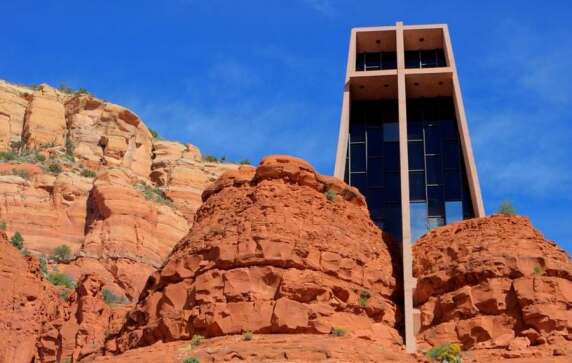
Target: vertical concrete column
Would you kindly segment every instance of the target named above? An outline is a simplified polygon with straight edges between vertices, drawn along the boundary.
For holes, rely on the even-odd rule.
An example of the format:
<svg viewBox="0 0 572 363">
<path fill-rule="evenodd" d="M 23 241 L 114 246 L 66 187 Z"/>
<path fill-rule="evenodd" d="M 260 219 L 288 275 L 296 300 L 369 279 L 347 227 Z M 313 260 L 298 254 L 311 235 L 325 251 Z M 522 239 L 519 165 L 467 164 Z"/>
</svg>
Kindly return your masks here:
<svg viewBox="0 0 572 363">
<path fill-rule="evenodd" d="M 337 149 L 336 159 L 335 163 L 334 176 L 342 180 L 344 179 L 344 172 L 348 165 L 346 165 L 346 158 L 348 142 L 350 115 L 350 103 L 351 99 L 350 88 L 350 76 L 355 71 L 356 55 L 356 31 L 352 29 L 350 37 L 350 43 L 348 51 L 346 74 L 342 103 L 342 107 L 340 119 L 340 124 Z"/>
<path fill-rule="evenodd" d="M 472 148 L 464 106 L 454 57 L 452 49 L 452 45 L 447 25 L 443 25 L 443 33 L 446 58 L 449 63 L 448 66 L 452 68 L 453 99 L 454 103 L 458 129 L 459 131 L 463 156 L 466 168 L 467 176 L 475 217 L 485 217 L 485 211 L 481 193 L 479 181 Z"/>
<path fill-rule="evenodd" d="M 402 243 L 404 302 L 405 334 L 406 350 L 411 353 L 416 352 L 416 338 L 414 328 L 413 293 L 416 284 L 416 280 L 412 277 L 412 261 L 410 210 L 409 187 L 408 149 L 407 130 L 407 113 L 404 50 L 404 45 L 403 22 L 396 22 L 396 29 L 397 72 L 398 82 L 398 104 L 399 126 L 400 173 L 401 187 Z"/>
</svg>

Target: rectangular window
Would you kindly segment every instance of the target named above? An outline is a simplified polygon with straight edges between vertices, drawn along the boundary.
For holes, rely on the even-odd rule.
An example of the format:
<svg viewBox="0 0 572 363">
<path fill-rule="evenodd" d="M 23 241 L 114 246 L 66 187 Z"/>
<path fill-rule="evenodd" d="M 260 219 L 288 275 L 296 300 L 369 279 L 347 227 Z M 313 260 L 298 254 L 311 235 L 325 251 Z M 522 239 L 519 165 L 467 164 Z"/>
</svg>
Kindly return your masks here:
<svg viewBox="0 0 572 363">
<path fill-rule="evenodd" d="M 445 202 L 445 211 L 446 223 L 448 224 L 463 220 L 463 209 L 462 202 L 460 201 L 448 201 L 450 202 Z"/>
<path fill-rule="evenodd" d="M 411 227 L 412 241 L 414 242 L 418 240 L 421 236 L 427 232 L 427 203 L 420 203 L 410 203 L 411 223 Z"/>
<path fill-rule="evenodd" d="M 368 149 L 368 156 L 372 157 L 377 156 L 383 156 L 383 128 L 369 128 L 367 132 L 367 137 L 368 141 L 367 145 Z"/>
<path fill-rule="evenodd" d="M 446 169 L 459 169 L 460 165 L 460 150 L 458 142 L 454 141 L 453 142 L 449 141 L 450 142 L 444 142 L 443 147 L 443 167 Z"/>
<path fill-rule="evenodd" d="M 368 200 L 367 198 L 368 207 L 371 213 L 373 219 L 381 219 L 383 216 L 383 188 L 369 188 L 368 191 Z"/>
<path fill-rule="evenodd" d="M 358 53 L 356 59 L 356 70 L 359 71 L 364 71 L 364 67 L 365 57 L 364 53 Z"/>
<path fill-rule="evenodd" d="M 453 170 L 444 172 L 445 176 L 445 199 L 449 201 L 456 200 L 461 200 L 461 178 L 459 170 Z"/>
<path fill-rule="evenodd" d="M 365 143 L 355 143 L 350 145 L 351 150 L 350 151 L 351 172 L 366 172 L 366 162 L 365 147 Z"/>
<path fill-rule="evenodd" d="M 383 176 L 384 169 L 383 168 L 383 158 L 368 158 L 368 168 L 367 172 L 368 176 L 368 183 L 370 187 L 382 186 L 384 177 Z"/>
<path fill-rule="evenodd" d="M 386 203 L 383 208 L 384 212 L 383 221 L 384 231 L 389 233 L 398 240 L 400 240 L 402 235 L 401 230 L 402 229 L 401 222 L 401 208 L 399 203 Z"/>
<path fill-rule="evenodd" d="M 412 141 L 413 140 L 423 140 L 423 123 L 419 121 L 408 121 L 407 126 L 408 136 L 408 140 Z"/>
<path fill-rule="evenodd" d="M 405 68 L 419 68 L 420 64 L 419 56 L 419 52 L 417 51 L 405 51 Z"/>
<path fill-rule="evenodd" d="M 389 142 L 398 142 L 399 140 L 399 130 L 398 123 L 396 122 L 391 122 L 389 123 L 384 123 L 383 126 L 383 131 L 384 141 Z"/>
<path fill-rule="evenodd" d="M 364 142 L 365 140 L 365 124 L 360 122 L 354 122 L 353 119 L 350 125 L 350 131 L 349 129 L 350 137 L 350 141 L 353 142 Z"/>
<path fill-rule="evenodd" d="M 432 230 L 432 229 L 436 228 L 445 224 L 444 219 L 443 217 L 428 217 L 427 222 L 428 230 Z"/>
<path fill-rule="evenodd" d="M 408 141 L 408 148 L 409 170 L 424 170 L 425 168 L 423 142 L 421 141 Z"/>
<path fill-rule="evenodd" d="M 435 122 L 431 124 L 426 124 L 425 131 L 425 138 L 426 154 L 440 154 L 441 152 L 440 144 L 441 144 L 439 128 Z"/>
<path fill-rule="evenodd" d="M 442 170 L 441 157 L 438 155 L 426 155 L 426 166 L 427 180 L 427 184 L 442 184 Z"/>
<path fill-rule="evenodd" d="M 366 173 L 351 173 L 350 176 L 350 182 L 351 186 L 353 186 L 359 189 L 359 190 L 363 195 L 367 197 L 367 178 Z"/>
<path fill-rule="evenodd" d="M 399 143 L 395 142 L 384 142 L 383 145 L 384 149 L 385 169 L 387 171 L 399 171 L 400 169 Z"/>
<path fill-rule="evenodd" d="M 379 53 L 366 53 L 365 56 L 365 69 L 368 70 L 377 70 L 381 69 L 381 54 Z"/>
<path fill-rule="evenodd" d="M 444 205 L 443 190 L 441 186 L 427 186 L 428 210 L 428 216 L 444 216 Z"/>
<path fill-rule="evenodd" d="M 384 197 L 386 202 L 398 202 L 401 200 L 400 189 L 400 180 L 399 173 L 384 173 L 384 186 L 385 192 Z"/>
<path fill-rule="evenodd" d="M 425 178 L 424 172 L 410 172 L 409 180 L 410 186 L 410 201 L 426 201 Z"/>
<path fill-rule="evenodd" d="M 384 52 L 382 55 L 382 69 L 395 69 L 397 68 L 396 61 L 396 52 Z"/>
<path fill-rule="evenodd" d="M 454 119 L 443 119 L 441 122 L 442 131 L 442 135 L 443 139 L 450 140 L 458 140 L 458 133 L 457 126 Z"/>
<path fill-rule="evenodd" d="M 446 65 L 446 63 L 444 51 L 443 49 L 436 49 L 436 66 L 439 67 L 445 67 Z"/>
<path fill-rule="evenodd" d="M 435 50 L 424 50 L 422 51 L 421 52 L 421 67 L 423 68 L 427 68 L 436 67 L 437 65 L 436 53 Z"/>
</svg>

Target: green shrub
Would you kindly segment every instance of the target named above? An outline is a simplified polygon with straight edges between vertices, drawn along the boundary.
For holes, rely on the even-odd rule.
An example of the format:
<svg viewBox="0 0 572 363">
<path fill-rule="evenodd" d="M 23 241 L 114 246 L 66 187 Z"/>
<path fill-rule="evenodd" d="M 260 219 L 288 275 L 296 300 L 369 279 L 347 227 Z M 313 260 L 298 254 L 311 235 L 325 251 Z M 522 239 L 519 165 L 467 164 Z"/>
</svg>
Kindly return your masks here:
<svg viewBox="0 0 572 363">
<path fill-rule="evenodd" d="M 74 161 L 75 160 L 74 155 L 74 145 L 70 137 L 68 137 L 70 136 L 66 137 L 65 146 L 65 151 L 66 157 L 72 161 Z"/>
<path fill-rule="evenodd" d="M 360 292 L 359 299 L 358 301 L 360 306 L 365 307 L 368 305 L 368 302 L 371 297 L 371 295 L 369 291 L 365 290 L 361 290 Z"/>
<path fill-rule="evenodd" d="M 63 244 L 54 248 L 53 252 L 51 256 L 56 262 L 65 262 L 71 259 L 72 255 L 70 247 L 64 244 Z"/>
<path fill-rule="evenodd" d="M 42 254 L 39 258 L 39 268 L 42 273 L 44 276 L 48 274 L 48 266 L 46 257 L 43 255 Z"/>
<path fill-rule="evenodd" d="M 437 362 L 444 363 L 462 363 L 461 350 L 461 346 L 457 343 L 447 343 L 442 345 L 434 347 L 426 353 L 427 358 Z"/>
<path fill-rule="evenodd" d="M 56 272 L 52 272 L 47 275 L 47 280 L 51 283 L 56 286 L 62 286 L 71 289 L 75 288 L 75 283 L 71 277 L 70 276 L 63 273 Z"/>
<path fill-rule="evenodd" d="M 113 292 L 106 288 L 104 288 L 102 292 L 104 301 L 107 305 L 118 304 L 126 304 L 130 302 L 127 299 L 127 298 L 113 294 Z"/>
<path fill-rule="evenodd" d="M 200 363 L 200 360 L 198 358 L 194 357 L 189 357 L 185 359 L 184 358 L 183 363 Z"/>
<path fill-rule="evenodd" d="M 533 269 L 533 274 L 537 276 L 539 276 L 544 275 L 544 271 L 542 267 L 538 265 L 535 265 Z"/>
<path fill-rule="evenodd" d="M 338 327 L 332 327 L 331 332 L 330 330 L 330 335 L 337 337 L 340 337 L 345 335 L 346 334 L 346 330 L 342 328 Z"/>
<path fill-rule="evenodd" d="M 245 159 L 242 160 L 241 161 L 240 159 L 239 164 L 244 165 L 251 165 L 251 162 L 249 160 Z"/>
<path fill-rule="evenodd" d="M 63 289 L 59 291 L 58 290 L 58 295 L 61 300 L 66 300 L 70 295 L 72 290 L 68 289 Z"/>
<path fill-rule="evenodd" d="M 336 200 L 336 196 L 337 196 L 336 192 L 332 190 L 327 190 L 324 194 L 328 201 L 334 202 Z"/>
<path fill-rule="evenodd" d="M 244 332 L 243 335 L 243 340 L 247 341 L 251 341 L 253 338 L 253 332 L 249 330 L 249 331 Z"/>
<path fill-rule="evenodd" d="M 57 163 L 53 163 L 48 166 L 48 171 L 53 174 L 60 174 L 63 170 L 61 166 Z"/>
<path fill-rule="evenodd" d="M 74 90 L 70 87 L 64 84 L 62 84 L 57 88 L 60 92 L 70 94 L 74 93 Z"/>
<path fill-rule="evenodd" d="M 47 159 L 46 158 L 44 155 L 37 152 L 35 152 L 34 155 L 35 161 L 38 162 L 43 162 Z"/>
<path fill-rule="evenodd" d="M 23 141 L 13 141 L 15 142 L 11 142 L 10 145 L 11 148 L 14 153 L 18 154 L 24 149 L 25 145 Z"/>
<path fill-rule="evenodd" d="M 206 154 L 202 156 L 203 161 L 207 162 L 218 163 L 219 161 L 219 159 L 212 155 Z"/>
<path fill-rule="evenodd" d="M 159 137 L 159 136 L 158 132 L 150 128 L 148 128 L 149 131 L 154 139 L 158 139 Z"/>
<path fill-rule="evenodd" d="M 13 246 L 20 250 L 22 250 L 22 249 L 24 245 L 24 240 L 20 232 L 16 231 L 14 235 L 12 236 L 10 240 Z"/>
<path fill-rule="evenodd" d="M 502 201 L 500 205 L 498 211 L 498 213 L 505 215 L 514 215 L 517 213 L 516 212 L 511 202 L 509 201 Z"/>
<path fill-rule="evenodd" d="M 30 178 L 30 174 L 26 170 L 22 169 L 13 169 L 12 172 L 13 175 L 18 176 L 22 178 L 27 180 Z"/>
<path fill-rule="evenodd" d="M 81 87 L 75 92 L 78 94 L 84 94 L 88 95 L 90 94 L 87 89 L 86 89 L 82 87 Z"/>
<path fill-rule="evenodd" d="M 204 338 L 202 335 L 194 334 L 191 340 L 191 346 L 194 347 L 199 346 L 202 342 Z"/>
<path fill-rule="evenodd" d="M 0 230 L 5 231 L 6 231 L 7 227 L 7 223 L 4 221 L 0 221 Z"/>
<path fill-rule="evenodd" d="M 172 205 L 172 202 L 165 194 L 160 188 L 150 186 L 143 182 L 138 182 L 135 184 L 135 188 L 143 193 L 144 197 L 149 200 L 162 204 L 170 206 Z"/>
<path fill-rule="evenodd" d="M 95 178 L 96 176 L 96 172 L 92 170 L 88 169 L 82 169 L 80 173 L 81 176 L 84 177 L 91 178 Z"/>
<path fill-rule="evenodd" d="M 17 154 L 15 152 L 11 151 L 6 151 L 8 152 L 0 152 L 0 161 L 11 161 L 16 159 L 17 158 Z"/>
</svg>

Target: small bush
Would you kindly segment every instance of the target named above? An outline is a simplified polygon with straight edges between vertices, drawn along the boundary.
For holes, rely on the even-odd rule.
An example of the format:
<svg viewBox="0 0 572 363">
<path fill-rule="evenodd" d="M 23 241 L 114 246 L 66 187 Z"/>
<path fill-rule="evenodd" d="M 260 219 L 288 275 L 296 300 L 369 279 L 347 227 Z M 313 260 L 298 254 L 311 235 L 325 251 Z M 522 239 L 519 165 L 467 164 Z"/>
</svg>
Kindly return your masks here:
<svg viewBox="0 0 572 363">
<path fill-rule="evenodd" d="M 371 295 L 369 291 L 365 290 L 361 290 L 360 292 L 359 299 L 358 301 L 360 306 L 365 307 L 368 305 L 368 302 L 371 297 Z"/>
<path fill-rule="evenodd" d="M 202 156 L 203 161 L 207 162 L 218 163 L 219 161 L 219 159 L 212 155 L 206 154 Z"/>
<path fill-rule="evenodd" d="M 533 269 L 533 274 L 537 276 L 539 276 L 544 275 L 544 271 L 542 267 L 538 265 L 535 265 Z"/>
<path fill-rule="evenodd" d="M 62 84 L 57 88 L 60 92 L 70 94 L 74 93 L 74 90 L 70 87 L 64 84 Z"/>
<path fill-rule="evenodd" d="M 54 248 L 53 252 L 51 257 L 57 262 L 65 262 L 71 259 L 72 255 L 70 247 L 66 245 L 62 244 Z"/>
<path fill-rule="evenodd" d="M 107 305 L 118 304 L 127 304 L 129 301 L 124 297 L 113 294 L 113 292 L 106 288 L 104 288 L 102 292 L 104 301 Z"/>
<path fill-rule="evenodd" d="M 200 363 L 200 360 L 198 358 L 194 357 L 189 357 L 185 359 L 184 358 L 183 363 Z"/>
<path fill-rule="evenodd" d="M 158 132 L 150 128 L 148 128 L 149 131 L 154 139 L 160 138 L 159 137 L 159 136 Z"/>
<path fill-rule="evenodd" d="M 149 200 L 162 204 L 170 206 L 172 205 L 172 202 L 165 194 L 160 188 L 154 187 L 148 185 L 143 182 L 138 182 L 135 184 L 135 188 L 143 193 L 144 197 Z"/>
<path fill-rule="evenodd" d="M 13 141 L 15 142 L 11 142 L 10 145 L 11 148 L 14 153 L 18 154 L 24 149 L 25 145 L 23 141 Z"/>
<path fill-rule="evenodd" d="M 95 178 L 96 176 L 96 172 L 92 170 L 88 169 L 82 169 L 80 173 L 81 176 L 84 177 L 91 178 Z"/>
<path fill-rule="evenodd" d="M 505 215 L 514 215 L 517 213 L 516 212 L 511 202 L 509 201 L 502 201 L 500 205 L 498 211 L 498 213 Z"/>
<path fill-rule="evenodd" d="M 46 157 L 44 155 L 37 152 L 34 155 L 36 162 L 40 162 L 40 163 L 45 161 L 46 159 Z"/>
<path fill-rule="evenodd" d="M 204 338 L 202 335 L 200 335 L 196 334 L 195 336 L 194 334 L 191 340 L 191 346 L 194 347 L 199 346 L 202 342 Z"/>
<path fill-rule="evenodd" d="M 251 162 L 249 160 L 245 159 L 241 160 L 239 162 L 240 165 L 251 165 Z"/>
<path fill-rule="evenodd" d="M 330 330 L 330 335 L 337 337 L 340 337 L 345 335 L 346 334 L 346 330 L 342 328 L 336 327 L 332 327 L 331 332 Z"/>
<path fill-rule="evenodd" d="M 12 236 L 10 240 L 13 246 L 20 250 L 22 250 L 22 249 L 24 245 L 24 240 L 20 232 L 16 231 L 14 235 Z"/>
<path fill-rule="evenodd" d="M 30 176 L 30 175 L 27 170 L 21 169 L 13 169 L 12 172 L 13 175 L 18 176 L 24 179 L 29 180 Z"/>
<path fill-rule="evenodd" d="M 437 362 L 444 363 L 462 363 L 461 350 L 461 346 L 457 343 L 447 343 L 442 345 L 434 347 L 426 353 L 427 358 Z"/>
<path fill-rule="evenodd" d="M 0 152 L 0 161 L 11 161 L 16 159 L 17 158 L 17 154 L 16 153 L 12 151 L 7 151 L 9 152 Z"/>
<path fill-rule="evenodd" d="M 75 160 L 74 155 L 74 145 L 70 137 L 66 137 L 65 146 L 65 153 L 67 158 L 68 156 L 68 159 L 73 159 L 70 161 L 74 161 Z"/>
<path fill-rule="evenodd" d="M 254 336 L 252 331 L 247 331 L 243 333 L 243 340 L 247 341 L 251 341 L 253 339 L 253 335 Z"/>
<path fill-rule="evenodd" d="M 47 280 L 51 283 L 56 286 L 62 286 L 71 289 L 75 288 L 75 283 L 71 277 L 70 276 L 63 273 L 56 272 L 52 272 L 47 275 Z"/>
<path fill-rule="evenodd" d="M 327 190 L 324 194 L 328 201 L 334 202 L 336 199 L 337 193 L 332 190 Z"/>
<path fill-rule="evenodd" d="M 81 87 L 75 92 L 78 94 L 85 94 L 89 95 L 90 94 L 87 89 L 86 89 L 82 87 Z"/>
<path fill-rule="evenodd" d="M 48 274 L 48 266 L 46 257 L 43 255 L 39 257 L 39 268 L 42 273 L 44 276 Z"/>
<path fill-rule="evenodd" d="M 57 163 L 53 163 L 48 166 L 48 171 L 53 174 L 60 174 L 63 170 L 61 166 Z"/>
<path fill-rule="evenodd" d="M 7 223 L 4 221 L 0 221 L 0 230 L 5 231 L 6 231 L 7 227 Z"/>
</svg>

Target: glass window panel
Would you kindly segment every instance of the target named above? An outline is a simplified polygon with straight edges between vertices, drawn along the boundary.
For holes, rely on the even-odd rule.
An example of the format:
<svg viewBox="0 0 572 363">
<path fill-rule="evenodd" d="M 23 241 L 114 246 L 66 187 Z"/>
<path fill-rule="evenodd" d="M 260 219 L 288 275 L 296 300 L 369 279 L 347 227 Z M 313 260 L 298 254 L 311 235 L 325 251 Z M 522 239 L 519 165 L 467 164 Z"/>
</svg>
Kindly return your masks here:
<svg viewBox="0 0 572 363">
<path fill-rule="evenodd" d="M 409 170 L 425 170 L 424 159 L 423 141 L 409 141 L 408 144 L 408 148 Z"/>
<path fill-rule="evenodd" d="M 391 202 L 398 202 L 401 200 L 400 189 L 400 178 L 398 173 L 384 173 L 384 186 L 385 192 L 384 196 L 386 201 Z"/>
<path fill-rule="evenodd" d="M 384 52 L 382 55 L 382 69 L 396 69 L 396 52 Z"/>
<path fill-rule="evenodd" d="M 350 125 L 350 141 L 353 142 L 361 142 L 365 141 L 365 126 L 363 123 L 359 122 L 351 122 Z"/>
<path fill-rule="evenodd" d="M 425 126 L 425 138 L 426 146 L 425 144 L 427 154 L 440 154 L 441 151 L 440 148 L 441 141 L 440 138 L 439 128 L 435 123 Z"/>
<path fill-rule="evenodd" d="M 365 58 L 365 66 L 366 70 L 377 70 L 381 69 L 381 62 L 380 53 L 366 53 Z"/>
<path fill-rule="evenodd" d="M 442 130 L 442 136 L 444 139 L 453 140 L 457 140 L 458 138 L 458 133 L 457 126 L 454 120 L 454 119 L 443 118 L 443 119 L 440 124 L 441 124 Z"/>
<path fill-rule="evenodd" d="M 461 179 L 460 172 L 457 170 L 453 171 L 445 171 L 445 199 L 449 201 L 456 200 L 461 200 Z"/>
<path fill-rule="evenodd" d="M 359 71 L 363 71 L 364 69 L 364 65 L 365 57 L 363 53 L 359 53 L 358 55 L 357 53 L 356 64 L 356 70 Z"/>
<path fill-rule="evenodd" d="M 344 176 L 344 183 L 345 181 L 348 185 L 349 183 L 349 159 L 347 158 L 345 159 Z"/>
<path fill-rule="evenodd" d="M 367 141 L 368 152 L 368 156 L 372 157 L 373 156 L 383 156 L 383 128 L 369 128 L 367 134 L 368 143 Z"/>
<path fill-rule="evenodd" d="M 425 106 L 423 112 L 424 116 L 424 120 L 431 123 L 432 125 L 437 126 L 437 122 L 440 118 L 440 106 L 438 103 L 438 99 L 427 99 L 425 103 Z"/>
<path fill-rule="evenodd" d="M 383 188 L 368 188 L 368 197 L 367 199 L 368 207 L 371 213 L 373 219 L 381 219 L 383 216 Z"/>
<path fill-rule="evenodd" d="M 395 142 L 399 141 L 399 132 L 398 123 L 396 122 L 392 122 L 390 123 L 384 123 L 383 126 L 384 130 L 383 133 L 384 137 L 384 141 L 389 142 Z"/>
<path fill-rule="evenodd" d="M 426 200 L 425 180 L 425 176 L 423 172 L 410 172 L 409 183 L 410 181 L 410 200 L 415 201 L 422 201 Z"/>
<path fill-rule="evenodd" d="M 443 167 L 446 169 L 459 169 L 460 165 L 460 148 L 458 142 L 454 141 L 455 142 L 445 142 L 443 145 Z"/>
<path fill-rule="evenodd" d="M 384 149 L 383 156 L 384 154 L 385 163 L 384 167 L 386 171 L 398 171 L 400 170 L 399 147 L 399 143 L 395 142 L 384 142 L 383 145 Z"/>
<path fill-rule="evenodd" d="M 395 238 L 399 240 L 401 239 L 401 209 L 399 203 L 395 204 L 393 203 L 389 204 L 385 203 L 383 210 L 384 215 L 383 218 L 383 230 L 391 234 Z"/>
<path fill-rule="evenodd" d="M 368 183 L 370 187 L 381 186 L 383 185 L 383 158 L 369 158 L 368 163 Z"/>
<path fill-rule="evenodd" d="M 448 201 L 450 202 L 445 202 L 445 209 L 446 223 L 448 224 L 463 220 L 463 211 L 462 202 L 460 201 Z"/>
<path fill-rule="evenodd" d="M 373 103 L 368 107 L 366 116 L 367 124 L 370 126 L 378 127 L 382 127 L 383 119 L 383 109 L 379 103 Z"/>
<path fill-rule="evenodd" d="M 419 52 L 417 51 L 405 51 L 405 67 L 408 68 L 418 68 L 420 67 L 419 60 Z"/>
<path fill-rule="evenodd" d="M 367 178 L 365 173 L 351 173 L 350 176 L 350 181 L 351 185 L 359 189 L 360 192 L 365 196 L 367 196 Z"/>
<path fill-rule="evenodd" d="M 443 216 L 444 214 L 443 190 L 441 186 L 427 186 L 428 208 L 428 216 Z"/>
<path fill-rule="evenodd" d="M 385 103 L 384 108 L 385 112 L 384 113 L 384 122 L 389 123 L 393 123 L 397 124 L 398 122 L 398 112 L 397 103 L 395 102 L 388 102 L 390 103 Z"/>
<path fill-rule="evenodd" d="M 438 155 L 427 155 L 426 158 L 426 166 L 427 180 L 427 184 L 442 184 L 442 170 L 441 157 Z"/>
<path fill-rule="evenodd" d="M 350 162 L 351 172 L 365 172 L 366 170 L 365 143 L 360 143 L 356 144 L 351 144 L 350 147 L 351 148 L 350 155 Z"/>
<path fill-rule="evenodd" d="M 421 66 L 425 68 L 435 67 L 437 65 L 436 54 L 435 50 L 425 50 L 421 51 Z"/>
<path fill-rule="evenodd" d="M 431 230 L 440 226 L 444 225 L 444 218 L 442 217 L 428 217 L 427 222 L 427 226 L 428 230 Z"/>
<path fill-rule="evenodd" d="M 408 139 L 411 140 L 422 140 L 423 138 L 423 123 L 419 121 L 411 121 L 407 123 L 408 135 Z"/>
<path fill-rule="evenodd" d="M 445 58 L 444 51 L 443 49 L 437 49 L 436 52 L 436 66 L 441 67 L 442 67 L 446 66 L 446 62 Z"/>
<path fill-rule="evenodd" d="M 427 203 L 410 203 L 411 223 L 411 227 L 412 241 L 417 241 L 421 236 L 427 232 Z"/>
</svg>

